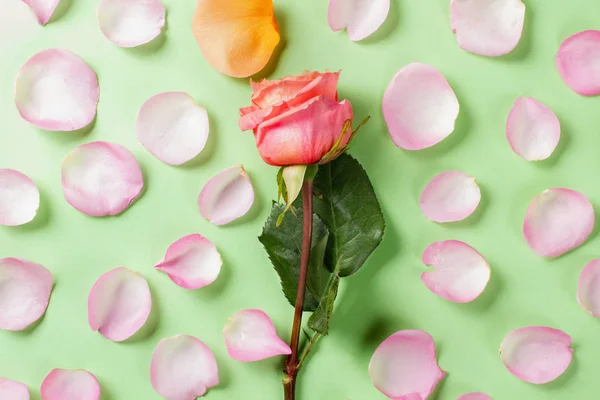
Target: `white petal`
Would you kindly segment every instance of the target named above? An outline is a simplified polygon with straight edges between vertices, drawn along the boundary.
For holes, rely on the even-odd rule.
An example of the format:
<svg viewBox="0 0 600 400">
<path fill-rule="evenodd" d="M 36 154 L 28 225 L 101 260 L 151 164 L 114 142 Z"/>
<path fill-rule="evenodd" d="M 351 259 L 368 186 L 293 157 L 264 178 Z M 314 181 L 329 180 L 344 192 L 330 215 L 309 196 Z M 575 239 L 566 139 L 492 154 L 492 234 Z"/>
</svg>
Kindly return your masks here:
<svg viewBox="0 0 600 400">
<path fill-rule="evenodd" d="M 42 400 L 98 400 L 100 396 L 100 386 L 95 376 L 87 371 L 83 370 L 73 370 L 53 369 L 43 381 L 40 389 Z"/>
<path fill-rule="evenodd" d="M 24 3 L 27 4 L 35 15 L 40 25 L 45 25 L 50 19 L 60 1 L 61 0 L 23 0 Z"/>
<path fill-rule="evenodd" d="M 40 195 L 37 187 L 33 181 L 25 175 L 15 170 L 9 169 L 0 169 L 0 225 L 11 226 L 23 225 L 33 220 L 36 215 L 39 208 L 40 200 Z"/>
<path fill-rule="evenodd" d="M 19 382 L 9 380 L 0 378 L 0 399 L 7 400 L 30 400 L 29 392 L 27 386 Z"/>
<path fill-rule="evenodd" d="M 454 131 L 455 123 L 459 113 L 459 104 L 455 94 L 443 75 L 434 66 L 418 63 L 412 63 L 398 71 L 387 88 L 382 103 L 384 117 L 391 137 L 396 146 L 408 150 L 419 150 L 433 146 L 443 140 Z"/>
<path fill-rule="evenodd" d="M 387 18 L 390 7 L 390 0 L 330 0 L 328 11 L 328 22 L 330 27 L 334 32 L 346 28 L 348 32 L 348 36 L 350 40 L 357 41 L 362 40 L 377 31 Z"/>
<path fill-rule="evenodd" d="M 136 129 L 138 137 L 143 146 L 160 160 L 170 165 L 180 165 L 194 158 L 204 149 L 209 133 L 209 121 L 207 112 L 204 108 L 196 104 L 193 98 L 185 92 L 168 92 L 153 96 L 140 108 L 136 123 Z"/>
<path fill-rule="evenodd" d="M 217 364 L 212 352 L 203 342 L 194 337 L 186 335 L 180 335 L 161 340 L 154 351 L 151 364 L 151 383 L 156 392 L 168 400 L 193 400 L 204 395 L 209 388 L 218 385 L 219 381 Z"/>
<path fill-rule="evenodd" d="M 173 282 L 182 287 L 188 289 L 198 289 L 208 285 L 215 281 L 219 274 L 222 264 L 222 259 L 215 245 L 209 240 L 198 234 L 193 234 L 184 237 L 173 243 L 168 249 L 165 258 L 154 267 L 160 271 L 166 273 Z"/>
<path fill-rule="evenodd" d="M 16 105 L 21 115 L 25 120 L 33 125 L 48 131 L 73 131 L 86 127 L 94 120 L 99 97 L 99 86 L 95 72 L 80 58 L 67 50 L 59 49 L 48 49 L 38 53 L 28 60 L 20 70 L 15 83 L 15 99 Z"/>
<path fill-rule="evenodd" d="M 283 341 L 277 334 L 272 321 L 267 314 L 260 310 L 254 309 L 248 309 L 237 312 L 234 316 L 230 318 L 223 331 L 228 352 L 233 359 L 244 362 L 253 362 L 280 355 L 284 355 L 291 354 L 291 350 L 288 344 Z"/>
<path fill-rule="evenodd" d="M 135 47 L 149 42 L 155 39 L 160 33 L 165 24 L 165 9 L 163 4 L 158 0 L 101 0 L 98 6 L 97 16 L 100 29 L 109 40 L 118 46 L 123 47 Z"/>
<path fill-rule="evenodd" d="M 479 205 L 481 198 L 481 192 L 474 177 L 459 171 L 447 171 L 436 176 L 431 180 L 423 192 L 420 201 L 420 206 L 423 213 L 427 218 L 433 221 L 442 223 L 459 221 L 464 219 L 471 215 Z"/>
<path fill-rule="evenodd" d="M 522 33 L 525 17 L 525 4 L 520 0 L 451 0 L 450 8 L 452 29 L 461 48 L 472 53 L 487 56 L 500 56 L 511 52 L 519 43 Z"/>
<path fill-rule="evenodd" d="M 249 211 L 254 201 L 254 190 L 250 179 L 243 166 L 239 165 L 223 171 L 212 178 L 206 184 L 199 195 L 198 202 L 199 209 L 202 217 L 216 225 L 223 225 L 243 216 Z"/>
</svg>

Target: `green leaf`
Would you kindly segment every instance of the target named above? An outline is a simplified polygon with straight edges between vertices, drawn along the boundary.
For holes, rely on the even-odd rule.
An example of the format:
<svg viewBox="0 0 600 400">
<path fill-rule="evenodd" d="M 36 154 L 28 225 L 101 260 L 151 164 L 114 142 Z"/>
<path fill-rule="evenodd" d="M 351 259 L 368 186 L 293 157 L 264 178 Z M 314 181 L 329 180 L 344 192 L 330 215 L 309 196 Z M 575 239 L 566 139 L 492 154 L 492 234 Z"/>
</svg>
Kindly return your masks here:
<svg viewBox="0 0 600 400">
<path fill-rule="evenodd" d="M 315 198 L 314 203 L 314 210 L 322 219 L 328 228 L 329 236 L 326 258 L 326 265 L 330 271 L 340 270 L 340 277 L 352 275 L 360 269 L 370 255 L 381 242 L 385 228 L 385 221 L 380 206 L 366 172 L 356 160 L 347 154 L 343 154 L 332 162 L 321 166 L 314 183 Z"/>
<path fill-rule="evenodd" d="M 328 335 L 335 302 L 338 292 L 340 280 L 339 275 L 334 273 L 331 277 L 330 281 L 323 297 L 322 297 L 318 307 L 309 318 L 308 325 L 312 330 L 326 336 Z"/>
<path fill-rule="evenodd" d="M 293 204 L 294 213 L 286 213 L 279 227 L 276 226 L 277 219 L 284 210 L 285 205 L 278 203 L 274 203 L 269 217 L 259 239 L 267 252 L 272 263 L 280 278 L 283 291 L 290 304 L 295 306 L 299 274 L 303 232 L 303 221 L 302 200 L 300 196 Z M 305 294 L 304 311 L 314 311 L 317 307 L 326 290 L 330 274 L 324 265 L 325 254 L 328 242 L 328 230 L 321 218 L 313 214 L 313 232 L 310 263 L 307 276 L 307 282 Z"/>
</svg>

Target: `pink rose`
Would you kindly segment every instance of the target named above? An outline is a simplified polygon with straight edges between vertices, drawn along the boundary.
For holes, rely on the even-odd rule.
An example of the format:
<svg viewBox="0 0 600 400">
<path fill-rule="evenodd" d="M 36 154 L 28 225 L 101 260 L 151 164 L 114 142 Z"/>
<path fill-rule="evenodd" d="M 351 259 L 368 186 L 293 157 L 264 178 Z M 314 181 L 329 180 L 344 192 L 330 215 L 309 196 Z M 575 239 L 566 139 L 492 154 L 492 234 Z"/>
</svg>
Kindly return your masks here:
<svg viewBox="0 0 600 400">
<path fill-rule="evenodd" d="M 353 121 L 352 104 L 346 100 L 338 102 L 337 84 L 340 72 L 329 72 L 321 73 L 308 71 L 300 75 L 272 81 L 266 80 L 256 83 L 251 81 L 253 92 L 252 105 L 241 109 L 239 125 L 242 130 L 253 130 L 259 152 L 266 163 L 277 166 L 317 164 L 334 146 L 342 134 L 342 130 L 347 120 Z M 350 125 L 339 143 L 340 148 L 348 144 L 352 129 Z"/>
</svg>

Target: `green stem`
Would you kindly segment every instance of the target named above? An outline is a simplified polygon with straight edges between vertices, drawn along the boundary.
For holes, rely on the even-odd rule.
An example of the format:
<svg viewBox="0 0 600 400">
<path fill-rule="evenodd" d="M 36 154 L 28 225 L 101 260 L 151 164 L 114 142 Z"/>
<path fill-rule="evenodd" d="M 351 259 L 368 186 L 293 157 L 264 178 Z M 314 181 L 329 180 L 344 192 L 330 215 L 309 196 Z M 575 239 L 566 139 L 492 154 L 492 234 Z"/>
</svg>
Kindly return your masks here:
<svg viewBox="0 0 600 400">
<path fill-rule="evenodd" d="M 298 369 L 300 369 L 303 363 L 303 362 L 309 354 L 311 350 L 314 345 L 322 335 L 321 334 L 317 332 L 310 339 L 310 340 L 306 345 L 300 357 L 298 364 Z"/>
</svg>

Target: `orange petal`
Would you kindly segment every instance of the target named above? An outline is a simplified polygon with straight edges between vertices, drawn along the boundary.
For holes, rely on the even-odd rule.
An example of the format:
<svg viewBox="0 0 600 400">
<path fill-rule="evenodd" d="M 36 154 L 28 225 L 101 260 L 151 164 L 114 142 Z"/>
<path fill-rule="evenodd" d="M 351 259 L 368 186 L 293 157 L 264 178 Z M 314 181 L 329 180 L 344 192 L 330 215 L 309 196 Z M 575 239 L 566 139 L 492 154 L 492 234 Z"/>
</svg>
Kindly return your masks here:
<svg viewBox="0 0 600 400">
<path fill-rule="evenodd" d="M 193 32 L 203 54 L 209 63 L 221 73 L 235 77 L 248 77 L 262 70 L 266 65 L 279 41 L 280 37 L 274 15 L 274 9 L 272 0 L 198 0 L 197 6 L 193 21 Z"/>
</svg>

